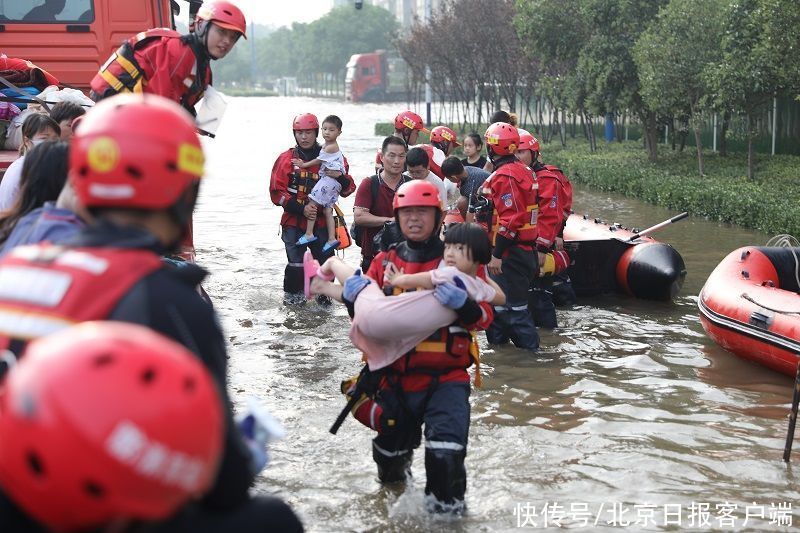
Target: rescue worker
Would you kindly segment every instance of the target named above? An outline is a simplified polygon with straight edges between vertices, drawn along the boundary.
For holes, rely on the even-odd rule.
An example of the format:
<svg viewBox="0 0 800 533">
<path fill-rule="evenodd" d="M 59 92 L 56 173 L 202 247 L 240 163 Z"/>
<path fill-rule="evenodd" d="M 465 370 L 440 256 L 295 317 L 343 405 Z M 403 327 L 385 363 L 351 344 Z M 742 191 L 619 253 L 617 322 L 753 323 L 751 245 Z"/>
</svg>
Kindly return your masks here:
<svg viewBox="0 0 800 533">
<path fill-rule="evenodd" d="M 430 134 L 430 130 L 424 127 L 424 123 L 421 117 L 417 114 L 409 110 L 405 110 L 398 114 L 394 120 L 394 134 L 404 140 L 409 147 L 416 145 L 419 137 L 420 132 Z"/>
<path fill-rule="evenodd" d="M 179 103 L 194 116 L 196 113 L 194 107 L 213 80 L 209 61 L 221 59 L 227 55 L 242 35 L 246 38 L 246 20 L 241 10 L 232 3 L 224 0 L 211 0 L 204 3 L 197 12 L 192 33 L 182 35 L 173 30 L 162 28 L 147 30 L 130 38 L 110 57 L 91 81 L 91 98 L 96 101 L 122 92 L 143 92 L 163 96 Z"/>
<path fill-rule="evenodd" d="M 538 211 L 536 248 L 538 253 L 547 254 L 555 251 L 556 240 L 562 232 L 564 221 L 564 214 L 561 204 L 564 194 L 561 175 L 550 171 L 536 161 L 535 155 L 538 151 L 538 141 L 531 133 L 519 128 L 520 142 L 515 155 L 521 162 L 534 170 L 538 187 Z M 550 275 L 535 276 L 530 287 L 529 308 L 536 326 L 551 330 L 558 326 L 552 295 L 554 277 L 551 272 Z"/>
<path fill-rule="evenodd" d="M 69 179 L 81 204 L 89 210 L 95 221 L 63 245 L 40 244 L 18 247 L 0 261 L 0 347 L 19 356 L 29 340 L 86 320 L 115 320 L 145 325 L 188 347 L 212 372 L 225 404 L 226 430 L 223 460 L 213 487 L 200 503 L 173 521 L 167 530 L 202 530 L 201 525 L 213 515 L 215 523 L 237 522 L 236 530 L 262 530 L 265 523 L 282 522 L 289 530 L 300 530 L 300 522 L 281 500 L 249 497 L 248 490 L 259 468 L 235 427 L 227 386 L 225 341 L 212 307 L 194 290 L 207 273 L 192 263 L 177 269 L 161 261 L 161 257 L 178 247 L 195 204 L 204 167 L 204 156 L 191 117 L 174 103 L 157 95 L 120 95 L 101 102 L 86 115 L 70 146 Z"/>
<path fill-rule="evenodd" d="M 469 403 L 470 386 L 467 369 L 472 363 L 475 347 L 469 330 L 484 329 L 491 323 L 493 316 L 491 305 L 485 302 L 477 303 L 468 297 L 466 291 L 450 282 L 437 287 L 435 293 L 441 304 L 455 310 L 459 318 L 457 323 L 436 331 L 423 343 L 388 367 L 380 379 L 378 401 L 383 411 L 394 413 L 399 421 L 392 430 L 381 433 L 373 439 L 373 458 L 377 465 L 379 480 L 383 483 L 405 482 L 414 451 L 421 443 L 421 427 L 424 423 L 426 480 L 425 494 L 433 496 L 428 505 L 433 512 L 463 513 L 466 482 L 465 458 L 467 447 L 470 408 Z M 358 275 L 348 278 L 342 296 L 352 303 L 369 278 L 376 281 L 388 295 L 400 291 L 384 284 L 384 272 L 389 263 L 406 274 L 430 271 L 438 268 L 445 248 L 439 232 L 443 216 L 436 187 L 424 181 L 415 180 L 399 186 L 393 202 L 395 217 L 406 240 L 377 255 L 371 265 L 366 277 Z"/>
<path fill-rule="evenodd" d="M 484 135 L 490 160 L 495 170 L 483 184 L 483 193 L 493 207 L 493 215 L 490 227 L 490 239 L 493 246 L 492 257 L 487 267 L 491 277 L 506 294 L 507 302 L 503 308 L 495 308 L 495 320 L 487 330 L 487 339 L 490 344 L 505 344 L 510 340 L 519 348 L 535 351 L 539 348 L 539 336 L 528 308 L 528 290 L 534 277 L 538 274 L 540 263 L 544 261 L 544 254 L 537 254 L 538 186 L 532 170 L 517 159 L 515 153 L 521 141 L 517 128 L 506 123 L 498 122 L 489 126 Z"/>
<path fill-rule="evenodd" d="M 426 151 L 430 162 L 430 171 L 443 180 L 447 179 L 441 168 L 441 166 L 446 158 L 452 154 L 456 147 L 462 145 L 457 140 L 457 136 L 455 132 L 448 127 L 440 125 L 432 129 L 430 135 L 430 144 L 422 144 L 419 146 Z"/>
<path fill-rule="evenodd" d="M 202 363 L 186 348 L 142 326 L 117 322 L 87 322 L 32 342 L 19 364 L 8 373 L 0 400 L 0 524 L 3 533 L 38 533 L 48 531 L 98 531 L 113 524 L 116 532 L 135 521 L 145 524 L 165 520 L 209 488 L 216 475 L 223 447 L 224 411 L 217 384 Z M 145 371 L 151 376 L 149 384 L 144 382 Z"/>
<path fill-rule="evenodd" d="M 558 198 L 558 205 L 562 214 L 562 223 L 555 241 L 554 249 L 559 252 L 564 250 L 563 234 L 568 220 L 572 212 L 573 196 L 573 188 L 570 180 L 558 166 L 543 164 L 541 160 L 540 146 L 538 140 L 534 137 L 531 146 L 532 167 L 537 177 L 542 173 L 554 174 L 560 183 L 560 194 Z M 573 305 L 577 300 L 571 281 L 566 271 L 555 273 L 552 279 L 552 302 L 557 306 Z"/>
<path fill-rule="evenodd" d="M 180 104 L 195 117 L 195 106 L 213 80 L 209 61 L 221 59 L 227 55 L 241 36 L 246 37 L 246 21 L 242 11 L 232 3 L 224 0 L 211 0 L 200 7 L 195 17 L 194 32 L 182 36 L 174 30 L 159 28 L 142 32 L 130 38 L 110 57 L 91 81 L 91 96 L 96 102 L 118 93 L 141 92 L 163 96 Z M 194 262 L 195 252 L 193 241 L 193 220 L 189 217 L 185 239 L 176 255 L 186 261 Z"/>
<path fill-rule="evenodd" d="M 284 242 L 288 263 L 285 269 L 283 285 L 287 303 L 298 303 L 306 300 L 303 294 L 303 256 L 306 249 L 311 250 L 313 257 L 321 263 L 334 254 L 335 250 L 323 251 L 323 245 L 328 239 L 327 226 L 321 214 L 314 203 L 309 201 L 308 195 L 313 188 L 318 176 L 319 166 L 302 169 L 294 165 L 291 160 L 297 158 L 307 161 L 315 160 L 320 153 L 321 147 L 317 140 L 319 132 L 319 123 L 317 117 L 309 112 L 295 116 L 292 127 L 296 145 L 279 155 L 272 168 L 269 190 L 271 200 L 275 205 L 284 208 L 280 223 L 281 229 L 281 237 Z M 357 189 L 348 171 L 349 167 L 345 158 L 346 173 L 328 172 L 342 185 L 340 197 L 347 197 Z M 298 245 L 297 240 L 305 234 L 307 220 L 316 220 L 314 232 L 318 239 L 306 245 Z"/>
</svg>

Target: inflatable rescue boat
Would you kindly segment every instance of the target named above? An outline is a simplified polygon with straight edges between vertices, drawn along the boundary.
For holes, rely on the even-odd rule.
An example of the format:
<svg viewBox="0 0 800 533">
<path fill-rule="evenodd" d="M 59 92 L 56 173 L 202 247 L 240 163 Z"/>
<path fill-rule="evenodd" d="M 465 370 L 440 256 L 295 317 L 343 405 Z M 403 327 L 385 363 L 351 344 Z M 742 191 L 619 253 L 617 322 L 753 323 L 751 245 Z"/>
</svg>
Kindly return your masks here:
<svg viewBox="0 0 800 533">
<path fill-rule="evenodd" d="M 717 344 L 741 357 L 755 361 L 783 373 L 794 377 L 800 357 L 800 264 L 800 247 L 744 247 L 730 253 L 712 272 L 701 291 L 698 303 L 702 325 L 706 332 Z"/>
<path fill-rule="evenodd" d="M 577 295 L 593 295 L 612 292 L 620 292 L 644 299 L 670 301 L 679 293 L 686 275 L 686 268 L 682 257 L 671 245 L 657 241 L 643 234 L 684 218 L 685 214 L 674 217 L 670 220 L 641 232 L 626 228 L 617 223 L 611 225 L 598 219 L 592 219 L 587 215 L 571 214 L 564 229 L 564 247 L 570 256 L 572 264 L 567 271 Z"/>
</svg>

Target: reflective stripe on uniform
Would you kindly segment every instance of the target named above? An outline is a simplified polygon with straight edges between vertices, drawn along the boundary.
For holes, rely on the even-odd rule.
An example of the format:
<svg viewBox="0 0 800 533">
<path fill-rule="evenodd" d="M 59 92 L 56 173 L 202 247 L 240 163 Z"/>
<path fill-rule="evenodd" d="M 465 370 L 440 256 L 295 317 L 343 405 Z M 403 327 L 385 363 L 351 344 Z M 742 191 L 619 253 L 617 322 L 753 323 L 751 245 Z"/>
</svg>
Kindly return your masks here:
<svg viewBox="0 0 800 533">
<path fill-rule="evenodd" d="M 379 446 L 373 441 L 373 448 L 377 451 L 382 455 L 386 457 L 396 457 L 404 455 L 410 451 L 406 450 L 389 451 L 384 449 Z"/>
<path fill-rule="evenodd" d="M 457 451 L 461 451 L 465 449 L 465 446 L 458 443 L 453 442 L 439 441 L 427 441 L 426 439 L 425 447 L 431 449 L 440 449 Z"/>
<path fill-rule="evenodd" d="M 0 309 L 0 331 L 4 335 L 15 338 L 27 340 L 45 336 L 61 330 L 74 324 L 68 320 L 29 313 L 22 313 L 15 311 L 4 310 Z"/>
</svg>

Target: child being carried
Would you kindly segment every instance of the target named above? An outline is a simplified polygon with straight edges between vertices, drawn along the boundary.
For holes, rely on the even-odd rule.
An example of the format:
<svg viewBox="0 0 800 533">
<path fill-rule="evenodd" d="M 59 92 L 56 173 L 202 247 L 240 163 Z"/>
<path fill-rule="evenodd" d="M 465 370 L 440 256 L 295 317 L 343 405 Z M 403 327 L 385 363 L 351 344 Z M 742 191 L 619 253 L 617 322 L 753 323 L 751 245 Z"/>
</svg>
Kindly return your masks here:
<svg viewBox="0 0 800 533">
<path fill-rule="evenodd" d="M 327 225 L 328 239 L 323 248 L 323 253 L 336 248 L 341 244 L 336 238 L 336 230 L 333 217 L 333 206 L 337 202 L 342 185 L 333 177 L 328 174 L 334 172 L 344 174 L 345 170 L 344 159 L 337 142 L 342 130 L 342 121 L 338 116 L 330 115 L 323 120 L 321 128 L 322 136 L 325 142 L 317 158 L 306 162 L 298 158 L 292 159 L 292 163 L 299 168 L 307 168 L 319 165 L 318 179 L 309 195 L 311 201 L 322 209 Z M 296 245 L 306 245 L 318 239 L 314 234 L 315 220 L 307 220 L 306 233 L 298 239 Z"/>
<path fill-rule="evenodd" d="M 377 283 L 371 283 L 361 291 L 354 305 L 354 314 L 349 336 L 354 345 L 366 354 L 370 370 L 376 370 L 389 365 L 428 337 L 439 328 L 453 324 L 457 318 L 455 311 L 441 305 L 434 295 L 436 285 L 449 282 L 462 286 L 473 300 L 498 306 L 505 305 L 505 295 L 497 284 L 485 276 L 484 266 L 490 260 L 490 245 L 485 231 L 478 224 L 464 223 L 451 226 L 445 236 L 445 248 L 442 264 L 435 270 L 413 274 L 404 274 L 389 262 L 385 269 L 384 287 L 388 286 L 410 290 L 394 296 L 386 296 Z M 319 268 L 308 254 L 308 265 L 304 265 L 308 294 L 324 294 L 341 302 L 342 286 L 332 282 L 334 276 L 341 284 L 356 271 L 337 257 L 330 258 Z"/>
</svg>

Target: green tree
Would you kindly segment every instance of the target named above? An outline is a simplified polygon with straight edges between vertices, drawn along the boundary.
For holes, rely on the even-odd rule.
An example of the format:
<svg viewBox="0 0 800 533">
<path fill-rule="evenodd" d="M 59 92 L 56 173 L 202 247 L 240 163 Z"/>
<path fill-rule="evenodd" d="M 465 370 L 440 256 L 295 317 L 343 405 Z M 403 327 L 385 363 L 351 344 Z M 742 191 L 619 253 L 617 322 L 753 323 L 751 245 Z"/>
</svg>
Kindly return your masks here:
<svg viewBox="0 0 800 533">
<path fill-rule="evenodd" d="M 649 109 L 668 115 L 688 114 L 694 132 L 700 176 L 704 175 L 704 165 L 700 133 L 702 112 L 704 108 L 704 101 L 710 92 L 706 71 L 720 55 L 719 45 L 722 31 L 722 21 L 721 14 L 724 10 L 724 0 L 672 0 L 659 13 L 656 21 L 640 36 L 633 50 L 644 102 Z"/>
<path fill-rule="evenodd" d="M 755 171 L 755 156 L 753 143 L 755 132 L 755 117 L 775 96 L 796 94 L 800 85 L 800 58 L 798 42 L 798 28 L 800 24 L 800 4 L 795 0 L 737 0 L 730 3 L 724 13 L 723 34 L 721 42 L 722 52 L 717 61 L 708 70 L 708 80 L 718 104 L 727 105 L 745 115 L 747 123 L 748 151 L 748 178 L 753 179 Z"/>
</svg>

